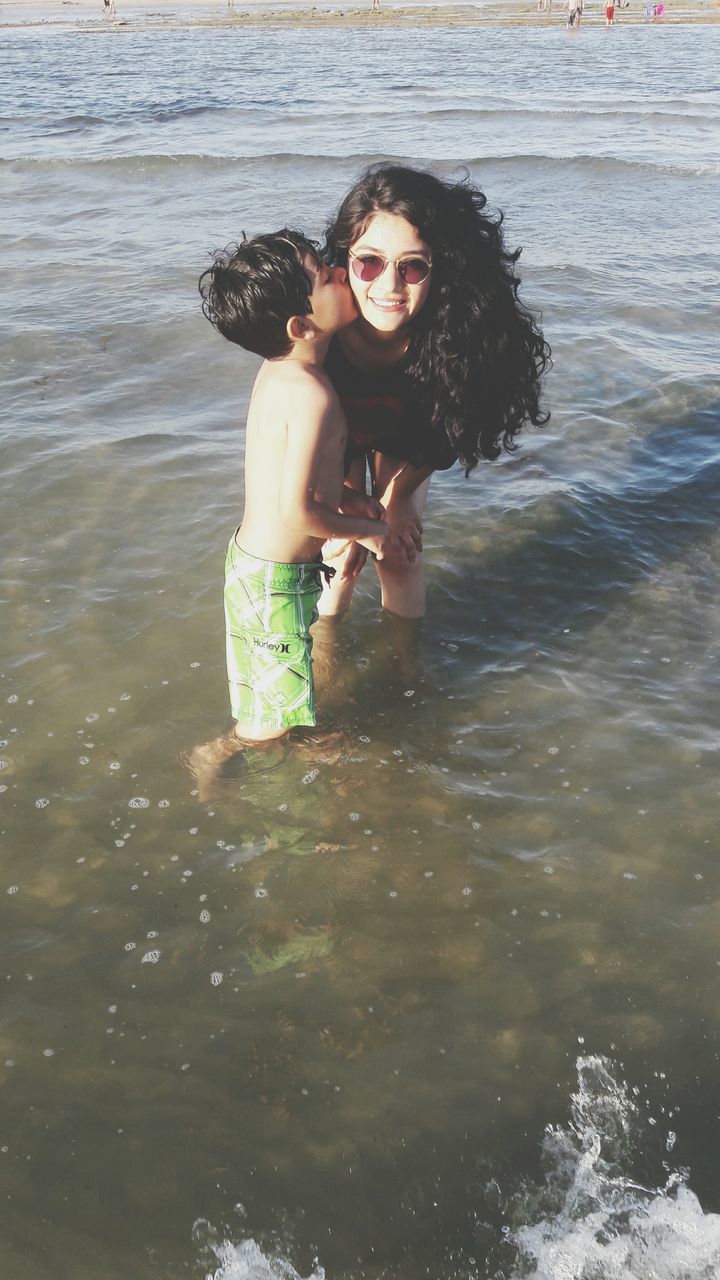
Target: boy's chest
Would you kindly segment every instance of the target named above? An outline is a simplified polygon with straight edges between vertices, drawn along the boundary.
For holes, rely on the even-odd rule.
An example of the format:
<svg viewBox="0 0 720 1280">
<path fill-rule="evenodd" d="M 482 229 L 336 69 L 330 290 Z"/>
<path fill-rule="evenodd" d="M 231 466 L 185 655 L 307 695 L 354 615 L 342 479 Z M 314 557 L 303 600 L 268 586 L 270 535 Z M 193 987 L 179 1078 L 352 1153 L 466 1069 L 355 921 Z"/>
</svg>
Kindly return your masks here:
<svg viewBox="0 0 720 1280">
<path fill-rule="evenodd" d="M 324 434 L 321 445 L 318 469 L 318 478 L 323 487 L 334 491 L 337 486 L 342 487 L 345 470 L 345 457 L 348 438 L 348 430 L 345 415 L 338 405 L 338 412 L 333 418 Z"/>
</svg>

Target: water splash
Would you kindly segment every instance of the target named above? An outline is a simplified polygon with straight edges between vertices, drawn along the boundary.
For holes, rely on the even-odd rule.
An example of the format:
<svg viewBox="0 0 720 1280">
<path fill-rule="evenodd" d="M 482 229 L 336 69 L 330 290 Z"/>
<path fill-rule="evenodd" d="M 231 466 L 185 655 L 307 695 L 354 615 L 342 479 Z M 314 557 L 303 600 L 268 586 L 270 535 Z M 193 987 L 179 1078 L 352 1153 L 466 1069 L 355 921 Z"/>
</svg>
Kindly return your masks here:
<svg viewBox="0 0 720 1280">
<path fill-rule="evenodd" d="M 209 1244 L 218 1264 L 217 1268 L 211 1272 L 207 1273 L 206 1280 L 325 1280 L 325 1271 L 319 1266 L 306 1278 L 302 1277 L 287 1259 L 280 1255 L 272 1256 L 265 1253 L 253 1239 L 246 1239 L 237 1244 L 226 1242 Z"/>
<path fill-rule="evenodd" d="M 705 1213 L 688 1185 L 686 1171 L 672 1171 L 663 1186 L 645 1186 L 631 1175 L 637 1161 L 647 1165 L 645 1125 L 626 1083 L 618 1081 L 615 1065 L 607 1058 L 589 1055 L 577 1059 L 578 1087 L 571 1097 L 571 1118 L 566 1126 L 548 1126 L 543 1142 L 544 1180 L 539 1186 L 526 1186 L 512 1197 L 505 1214 L 516 1225 L 504 1228 L 505 1246 L 513 1255 L 493 1277 L 511 1280 L 717 1280 L 720 1276 L 720 1214 Z M 267 1253 L 250 1237 L 237 1244 L 221 1239 L 206 1222 L 195 1223 L 194 1236 L 211 1254 L 215 1269 L 206 1273 L 206 1280 L 325 1280 L 325 1271 L 317 1264 L 309 1277 L 304 1278 L 282 1252 Z M 492 1272 L 477 1270 L 476 1259 L 468 1257 L 466 1267 L 454 1265 L 450 1274 L 475 1278 Z M 671 1151 L 676 1134 L 669 1133 L 664 1150 Z M 342 1273 L 332 1280 L 346 1280 Z"/>
<path fill-rule="evenodd" d="M 633 1148 L 642 1135 L 637 1108 L 629 1096 L 627 1085 L 617 1082 L 609 1059 L 589 1055 L 577 1060 L 578 1087 L 571 1100 L 571 1119 L 567 1127 L 548 1127 L 543 1144 L 547 1174 L 544 1186 L 524 1199 L 524 1217 L 535 1216 L 542 1203 L 542 1218 L 514 1230 L 510 1237 L 519 1254 L 513 1280 L 686 1280 L 716 1280 L 720 1273 L 720 1215 L 704 1213 L 696 1196 L 689 1190 L 684 1173 L 674 1171 L 663 1186 L 646 1188 L 628 1174 Z"/>
</svg>

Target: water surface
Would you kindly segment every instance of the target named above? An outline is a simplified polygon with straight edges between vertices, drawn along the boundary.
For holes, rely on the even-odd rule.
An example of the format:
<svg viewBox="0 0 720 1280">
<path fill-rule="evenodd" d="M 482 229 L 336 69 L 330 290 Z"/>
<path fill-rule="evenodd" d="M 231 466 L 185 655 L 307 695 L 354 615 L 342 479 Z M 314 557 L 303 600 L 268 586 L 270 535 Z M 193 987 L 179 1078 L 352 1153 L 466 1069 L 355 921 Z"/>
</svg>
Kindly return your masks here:
<svg viewBox="0 0 720 1280">
<path fill-rule="evenodd" d="M 558 30 L 421 31 L 410 33 L 204 31 L 88 36 L 13 34 L 8 40 L 0 152 L 8 213 L 2 227 L 3 521 L 0 796 L 3 838 L 2 1174 L 7 1208 L 0 1272 L 18 1279 L 320 1276 L 335 1280 L 518 1276 L 586 1278 L 720 1275 L 717 1104 L 718 566 L 718 29 L 587 29 L 570 41 Z M 215 336 L 199 313 L 194 284 L 210 247 L 290 221 L 316 235 L 363 163 L 386 156 L 471 175 L 505 213 L 509 241 L 521 245 L 524 301 L 541 310 L 556 362 L 546 389 L 553 420 L 511 459 L 436 478 L 427 520 L 429 607 L 416 668 L 401 660 L 369 575 L 336 648 L 323 716 L 352 743 L 334 764 L 282 749 L 230 767 L 215 802 L 200 803 L 181 757 L 227 723 L 220 606 L 223 547 L 242 510 L 242 423 L 256 363 Z"/>
</svg>

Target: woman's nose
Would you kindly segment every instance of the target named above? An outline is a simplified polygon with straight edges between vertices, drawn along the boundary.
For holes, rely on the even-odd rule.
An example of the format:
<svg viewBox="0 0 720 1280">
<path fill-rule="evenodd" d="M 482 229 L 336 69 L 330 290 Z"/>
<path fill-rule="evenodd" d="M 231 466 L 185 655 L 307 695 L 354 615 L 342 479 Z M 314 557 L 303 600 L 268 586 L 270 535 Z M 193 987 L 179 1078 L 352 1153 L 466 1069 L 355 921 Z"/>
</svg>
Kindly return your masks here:
<svg viewBox="0 0 720 1280">
<path fill-rule="evenodd" d="M 397 263 L 392 260 L 388 260 L 382 274 L 384 286 L 389 286 L 392 291 L 403 287 L 403 280 L 398 269 Z"/>
</svg>

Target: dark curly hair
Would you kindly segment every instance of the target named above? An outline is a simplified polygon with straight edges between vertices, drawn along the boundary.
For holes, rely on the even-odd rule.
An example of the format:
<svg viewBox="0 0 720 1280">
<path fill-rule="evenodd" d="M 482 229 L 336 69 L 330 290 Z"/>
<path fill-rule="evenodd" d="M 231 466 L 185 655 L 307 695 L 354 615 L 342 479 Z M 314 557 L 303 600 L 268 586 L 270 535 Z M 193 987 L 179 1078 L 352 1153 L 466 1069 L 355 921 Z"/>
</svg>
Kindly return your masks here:
<svg viewBox="0 0 720 1280">
<path fill-rule="evenodd" d="M 257 236 L 212 252 L 213 263 L 200 277 L 198 284 L 205 316 L 224 337 L 246 349 L 269 359 L 287 354 L 293 346 L 287 335 L 287 322 L 291 317 L 310 314 L 313 284 L 303 264 L 307 254 L 319 264 L 321 260 L 316 245 L 299 232 L 285 228 L 275 233 Z"/>
<path fill-rule="evenodd" d="M 445 182 L 428 172 L 384 162 L 368 168 L 345 198 L 326 234 L 325 254 L 331 262 L 347 265 L 349 248 L 362 235 L 372 215 L 382 212 L 403 216 L 430 246 L 433 254 L 432 282 L 427 301 L 411 324 L 407 371 L 419 400 L 437 433 L 446 433 L 468 475 L 481 458 L 493 459 L 516 448 L 515 437 L 527 423 L 543 427 L 551 415 L 539 410 L 540 380 L 550 361 L 550 350 L 533 316 L 518 299 L 519 278 L 514 268 L 521 251 L 506 249 L 502 231 L 503 214 L 485 213 L 486 196 L 465 177 L 457 182 Z"/>
</svg>

